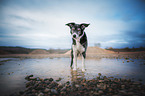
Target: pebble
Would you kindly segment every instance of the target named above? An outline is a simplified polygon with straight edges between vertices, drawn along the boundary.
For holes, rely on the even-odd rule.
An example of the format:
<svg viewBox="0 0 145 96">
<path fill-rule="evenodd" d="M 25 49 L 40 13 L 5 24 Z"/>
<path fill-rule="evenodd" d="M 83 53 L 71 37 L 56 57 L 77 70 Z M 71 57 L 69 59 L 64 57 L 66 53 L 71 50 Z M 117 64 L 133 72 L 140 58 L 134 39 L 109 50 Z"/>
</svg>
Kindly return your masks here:
<svg viewBox="0 0 145 96">
<path fill-rule="evenodd" d="M 51 89 L 51 92 L 57 94 L 58 93 L 55 89 Z"/>
<path fill-rule="evenodd" d="M 134 82 L 130 80 L 132 79 L 123 79 L 111 78 L 104 76 L 106 77 L 100 75 L 101 77 L 97 79 L 88 80 L 84 79 L 78 80 L 71 82 L 67 81 L 66 83 L 61 83 L 57 81 L 56 81 L 52 78 L 41 79 L 41 78 L 37 79 L 31 75 L 32 76 L 27 76 L 28 80 L 27 78 L 28 82 L 27 81 L 26 86 L 27 88 L 23 91 L 19 92 L 19 95 L 14 95 L 17 96 L 63 96 L 61 95 L 66 96 L 94 96 L 98 95 L 101 96 L 119 96 L 126 95 L 124 96 L 132 95 L 136 95 L 136 94 L 140 96 L 140 95 L 145 96 L 145 91 L 144 93 L 145 87 L 145 86 L 138 82 Z M 32 77 L 34 78 L 36 79 L 32 79 Z"/>
<path fill-rule="evenodd" d="M 101 85 L 99 84 L 96 85 L 98 86 L 96 87 L 101 88 Z"/>
<path fill-rule="evenodd" d="M 103 74 L 99 73 L 97 74 L 100 76 Z"/>
<path fill-rule="evenodd" d="M 46 93 L 50 91 L 50 89 L 46 88 L 45 88 L 44 92 L 46 92 Z"/>
<path fill-rule="evenodd" d="M 36 78 L 35 77 L 31 77 L 28 79 L 32 80 L 36 80 Z"/>
<path fill-rule="evenodd" d="M 99 80 L 99 82 L 104 82 L 104 80 Z"/>
<path fill-rule="evenodd" d="M 58 87 L 63 87 L 62 83 L 58 83 Z"/>
<path fill-rule="evenodd" d="M 56 81 L 58 82 L 62 80 L 62 78 L 58 78 Z"/>
<path fill-rule="evenodd" d="M 35 79 L 38 81 L 40 81 L 40 78 L 38 77 Z"/>
<path fill-rule="evenodd" d="M 132 83 L 135 85 L 139 85 L 141 83 L 137 82 Z"/>
<path fill-rule="evenodd" d="M 44 96 L 44 94 L 43 93 L 39 93 L 38 96 Z"/>
<path fill-rule="evenodd" d="M 24 78 L 27 80 L 31 77 L 33 77 L 33 75 L 29 75 Z"/>
<path fill-rule="evenodd" d="M 103 89 L 105 90 L 107 87 L 107 85 L 105 83 Z"/>
<path fill-rule="evenodd" d="M 63 91 L 67 90 L 66 89 L 66 87 L 64 87 L 60 90 Z"/>
<path fill-rule="evenodd" d="M 127 60 L 127 62 L 130 62 L 130 60 Z"/>
<path fill-rule="evenodd" d="M 97 95 L 97 96 L 101 93 L 95 92 L 94 93 L 95 96 Z"/>
<path fill-rule="evenodd" d="M 120 93 L 126 94 L 127 92 L 124 90 L 119 90 Z"/>
<path fill-rule="evenodd" d="M 103 94 L 103 91 L 101 90 L 98 91 L 99 94 Z"/>
<path fill-rule="evenodd" d="M 53 78 L 49 78 L 49 81 L 53 81 Z"/>
<path fill-rule="evenodd" d="M 32 92 L 35 93 L 36 91 L 37 90 L 33 89 Z"/>
<path fill-rule="evenodd" d="M 130 96 L 134 94 L 134 92 L 128 92 L 128 96 L 129 94 Z"/>
<path fill-rule="evenodd" d="M 76 88 L 77 86 L 77 88 L 81 86 L 77 85 L 75 85 Z"/>
<path fill-rule="evenodd" d="M 121 88 L 124 89 L 125 87 L 125 85 L 121 85 Z"/>
</svg>

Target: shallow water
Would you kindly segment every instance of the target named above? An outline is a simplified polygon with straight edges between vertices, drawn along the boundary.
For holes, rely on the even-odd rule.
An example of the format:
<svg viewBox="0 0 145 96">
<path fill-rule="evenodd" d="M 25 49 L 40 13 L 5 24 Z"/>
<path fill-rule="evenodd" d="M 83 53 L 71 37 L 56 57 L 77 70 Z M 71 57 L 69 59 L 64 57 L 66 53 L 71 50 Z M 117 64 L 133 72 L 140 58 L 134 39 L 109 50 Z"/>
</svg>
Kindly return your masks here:
<svg viewBox="0 0 145 96">
<path fill-rule="evenodd" d="M 51 58 L 35 59 L 29 59 L 9 58 L 0 58 L 0 93 L 2 94 L 4 94 L 0 96 L 8 95 L 12 93 L 17 92 L 21 90 L 25 89 L 25 85 L 26 81 L 24 78 L 28 75 L 34 74 L 34 77 L 49 78 L 51 77 L 55 79 L 61 78 L 63 79 L 59 82 L 64 82 L 69 81 L 71 82 L 81 78 L 91 79 L 97 77 L 99 72 L 100 73 L 104 76 L 108 76 L 107 77 L 111 76 L 115 78 L 129 78 L 133 79 L 137 81 L 139 80 L 145 83 L 145 75 L 144 77 L 145 69 L 145 60 L 137 59 L 130 60 L 128 63 L 126 59 L 109 59 L 105 58 L 99 59 L 86 59 L 86 72 L 83 73 L 81 70 L 81 61 L 82 60 L 78 59 L 78 68 L 77 72 L 72 71 L 70 67 L 70 58 L 57 58 L 49 59 Z"/>
</svg>

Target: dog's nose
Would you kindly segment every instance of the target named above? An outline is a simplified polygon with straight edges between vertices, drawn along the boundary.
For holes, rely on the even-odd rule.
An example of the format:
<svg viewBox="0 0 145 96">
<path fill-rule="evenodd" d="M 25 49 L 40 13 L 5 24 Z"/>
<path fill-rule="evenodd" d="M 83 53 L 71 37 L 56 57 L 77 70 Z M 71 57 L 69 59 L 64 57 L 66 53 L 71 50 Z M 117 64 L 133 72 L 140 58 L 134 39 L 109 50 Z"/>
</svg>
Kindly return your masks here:
<svg viewBox="0 0 145 96">
<path fill-rule="evenodd" d="M 73 38 L 76 38 L 76 35 L 74 33 Z"/>
</svg>

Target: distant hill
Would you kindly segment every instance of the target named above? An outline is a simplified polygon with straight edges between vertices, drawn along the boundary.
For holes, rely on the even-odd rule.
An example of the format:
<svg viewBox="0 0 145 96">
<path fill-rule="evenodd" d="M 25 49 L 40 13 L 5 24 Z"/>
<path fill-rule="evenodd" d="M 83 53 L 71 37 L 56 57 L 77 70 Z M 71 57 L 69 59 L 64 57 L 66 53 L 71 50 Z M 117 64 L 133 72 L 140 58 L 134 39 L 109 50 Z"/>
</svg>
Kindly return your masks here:
<svg viewBox="0 0 145 96">
<path fill-rule="evenodd" d="M 104 49 L 97 47 L 88 47 L 87 50 L 86 54 L 92 55 L 99 54 L 105 54 L 110 53 L 114 53 L 116 52 Z M 67 55 L 71 54 L 71 50 L 69 50 L 69 51 L 64 54 Z"/>
<path fill-rule="evenodd" d="M 101 54 L 114 53 L 114 51 L 112 51 L 104 49 L 97 47 L 88 47 L 87 50 L 87 54 Z"/>
<path fill-rule="evenodd" d="M 49 52 L 45 50 L 41 49 L 38 49 L 34 50 L 28 54 L 49 54 Z"/>
<path fill-rule="evenodd" d="M 48 49 L 50 50 L 46 50 L 51 54 L 51 53 L 54 54 L 63 54 L 70 50 L 71 49 Z"/>
<path fill-rule="evenodd" d="M 42 49 L 33 49 L 21 47 L 17 47 L 5 46 L 0 46 L 0 55 L 11 54 L 62 54 L 68 51 L 68 49 L 48 49 L 50 50 Z"/>
<path fill-rule="evenodd" d="M 133 48 L 135 47 L 131 48 L 127 48 L 129 47 L 118 49 L 120 48 L 114 48 L 111 47 L 106 49 L 107 50 L 118 52 L 132 52 L 145 51 L 145 47 Z"/>
<path fill-rule="evenodd" d="M 32 49 L 20 47 L 11 47 L 7 46 L 9 47 L 5 46 L 0 46 L 0 54 L 28 54 L 32 51 L 35 49 Z"/>
</svg>

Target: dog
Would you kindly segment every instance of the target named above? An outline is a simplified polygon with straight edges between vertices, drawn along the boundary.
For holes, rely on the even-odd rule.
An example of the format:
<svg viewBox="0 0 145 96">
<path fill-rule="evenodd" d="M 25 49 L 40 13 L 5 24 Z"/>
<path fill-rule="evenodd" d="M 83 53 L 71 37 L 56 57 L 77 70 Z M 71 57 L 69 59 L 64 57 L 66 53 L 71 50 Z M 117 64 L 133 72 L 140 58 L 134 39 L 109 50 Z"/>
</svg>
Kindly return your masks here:
<svg viewBox="0 0 145 96">
<path fill-rule="evenodd" d="M 77 59 L 78 55 L 81 55 L 82 57 L 82 71 L 85 72 L 85 61 L 86 55 L 87 45 L 88 45 L 86 33 L 84 32 L 85 28 L 89 26 L 90 24 L 83 23 L 81 24 L 75 24 L 74 22 L 66 24 L 66 25 L 70 27 L 70 32 L 72 36 L 72 40 L 71 55 L 71 63 L 70 67 L 72 68 L 73 62 L 74 64 L 73 70 L 77 71 L 75 70 L 77 70 Z"/>
</svg>

